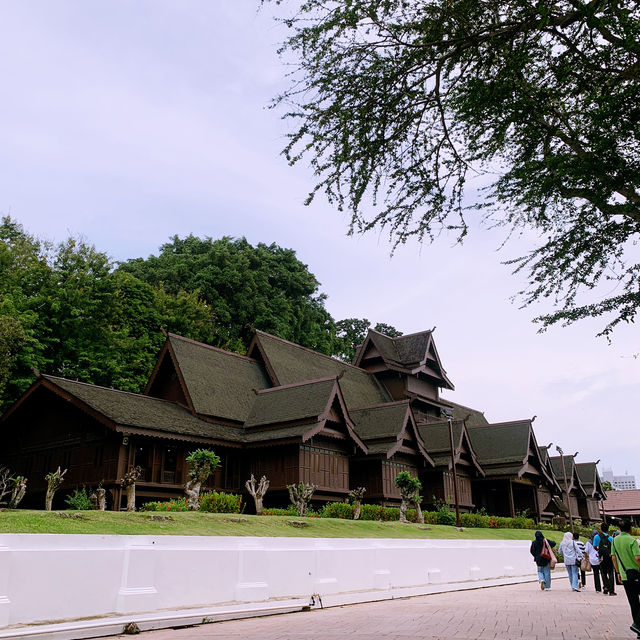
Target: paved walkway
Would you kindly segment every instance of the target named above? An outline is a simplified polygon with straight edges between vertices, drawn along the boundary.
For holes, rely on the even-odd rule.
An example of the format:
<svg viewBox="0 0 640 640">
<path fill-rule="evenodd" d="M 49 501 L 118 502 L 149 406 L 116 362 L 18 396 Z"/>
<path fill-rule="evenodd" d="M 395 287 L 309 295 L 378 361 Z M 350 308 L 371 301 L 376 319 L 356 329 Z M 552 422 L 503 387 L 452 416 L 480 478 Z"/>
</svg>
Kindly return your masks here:
<svg viewBox="0 0 640 640">
<path fill-rule="evenodd" d="M 554 580 L 552 591 L 541 592 L 536 583 L 529 583 L 417 597 L 405 599 L 347 606 L 259 618 L 221 622 L 183 629 L 147 632 L 136 636 L 141 640 L 299 640 L 366 640 L 376 638 L 400 640 L 510 640 L 516 638 L 559 640 L 571 640 L 597 638 L 611 640 L 636 639 L 629 629 L 631 622 L 628 604 L 623 590 L 615 598 L 594 592 L 592 583 L 580 593 L 571 592 L 567 580 Z M 124 639 L 132 636 L 118 636 Z"/>
</svg>

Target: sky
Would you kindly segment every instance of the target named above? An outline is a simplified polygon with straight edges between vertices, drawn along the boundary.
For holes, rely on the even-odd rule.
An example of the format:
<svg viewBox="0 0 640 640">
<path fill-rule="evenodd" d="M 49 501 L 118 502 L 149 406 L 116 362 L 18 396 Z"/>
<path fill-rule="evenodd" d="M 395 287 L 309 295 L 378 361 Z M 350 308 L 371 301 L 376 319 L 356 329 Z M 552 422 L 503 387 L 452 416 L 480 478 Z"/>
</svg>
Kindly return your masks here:
<svg viewBox="0 0 640 640">
<path fill-rule="evenodd" d="M 601 460 L 601 466 L 640 477 L 637 440 L 640 409 L 640 337 L 634 324 L 617 329 L 611 344 L 596 335 L 605 323 L 590 320 L 568 328 L 554 327 L 542 335 L 531 319 L 551 308 L 538 306 L 522 309 L 511 299 L 524 283 L 501 263 L 533 245 L 534 235 L 500 248 L 504 233 L 471 220 L 472 232 L 462 247 L 446 236 L 431 244 L 407 243 L 392 256 L 387 235 L 347 236 L 349 218 L 319 197 L 309 208 L 303 203 L 314 182 L 310 167 L 303 163 L 290 168 L 281 154 L 288 128 L 281 111 L 268 108 L 272 99 L 287 86 L 287 67 L 275 52 L 284 35 L 271 7 L 260 9 L 260 0 L 112 0 L 106 4 L 79 0 L 3 2 L 0 12 L 0 214 L 12 216 L 34 235 L 56 242 L 70 235 L 81 236 L 116 260 L 148 256 L 172 236 L 246 237 L 251 243 L 273 243 L 293 249 L 319 281 L 334 319 L 353 317 L 391 324 L 406 334 L 432 328 L 439 354 L 455 389 L 443 397 L 483 411 L 491 423 L 535 417 L 534 429 L 540 446 L 552 442 L 568 453 L 579 452 L 577 462 Z"/>
</svg>

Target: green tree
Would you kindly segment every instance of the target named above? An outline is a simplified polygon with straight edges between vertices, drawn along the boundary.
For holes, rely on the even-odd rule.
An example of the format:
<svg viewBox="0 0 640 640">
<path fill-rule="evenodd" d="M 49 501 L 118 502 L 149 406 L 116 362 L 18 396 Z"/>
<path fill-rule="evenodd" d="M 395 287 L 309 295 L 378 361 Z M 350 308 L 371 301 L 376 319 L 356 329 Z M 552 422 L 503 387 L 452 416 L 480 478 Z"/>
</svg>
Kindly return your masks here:
<svg viewBox="0 0 640 640">
<path fill-rule="evenodd" d="M 336 322 L 336 348 L 333 354 L 346 362 L 354 362 L 357 349 L 364 341 L 371 324 L 368 319 L 349 318 Z M 392 326 L 384 323 L 377 323 L 373 329 L 390 337 L 398 337 L 404 334 Z"/>
<path fill-rule="evenodd" d="M 602 487 L 605 492 L 612 491 L 616 490 L 615 489 L 611 483 L 611 482 L 604 480 L 606 481 L 602 481 Z"/>
<path fill-rule="evenodd" d="M 532 251 L 506 263 L 527 275 L 528 285 L 519 294 L 524 306 L 546 298 L 555 304 L 555 312 L 536 318 L 544 327 L 558 322 L 565 324 L 590 316 L 605 316 L 607 323 L 602 332 L 608 335 L 618 323 L 633 321 L 640 305 L 640 266 L 635 249 L 640 230 L 640 4 L 600 0 L 583 1 L 464 0 L 305 0 L 285 22 L 292 31 L 282 50 L 299 58 L 291 89 L 277 99 L 295 125 L 285 152 L 291 164 L 308 158 L 318 179 L 312 194 L 323 190 L 333 204 L 351 210 L 351 232 L 385 228 L 398 244 L 411 237 L 432 240 L 444 230 L 455 232 L 461 241 L 467 233 L 469 210 L 482 209 L 492 222 L 516 233 L 529 229 L 540 241 Z M 469 177 L 486 186 L 477 193 L 468 194 Z M 588 292 L 599 285 L 602 297 L 591 304 Z M 477 205 L 465 208 L 465 195 L 474 197 Z"/>
<path fill-rule="evenodd" d="M 120 265 L 119 270 L 130 273 L 151 285 L 161 287 L 169 294 L 176 295 L 181 288 L 199 297 L 211 310 L 216 319 L 218 332 L 213 342 L 215 346 L 242 352 L 249 343 L 254 327 L 325 353 L 333 353 L 335 331 L 333 319 L 324 307 L 326 295 L 319 293 L 319 283 L 306 266 L 296 258 L 295 251 L 261 243 L 254 247 L 243 238 L 239 239 L 224 238 L 216 240 L 191 236 L 182 239 L 176 236 L 160 248 L 159 255 L 130 260 Z"/>
<path fill-rule="evenodd" d="M 138 392 L 144 387 L 164 339 L 159 327 L 205 342 L 215 342 L 217 331 L 211 309 L 194 294 L 177 289 L 175 293 L 169 293 L 140 280 L 131 274 L 114 270 L 114 265 L 108 257 L 83 241 L 70 238 L 56 247 L 43 243 L 26 233 L 20 225 L 9 218 L 2 218 L 0 233 L 0 411 L 9 405 L 34 381 L 32 367 L 42 372 L 78 379 L 87 382 Z"/>
</svg>

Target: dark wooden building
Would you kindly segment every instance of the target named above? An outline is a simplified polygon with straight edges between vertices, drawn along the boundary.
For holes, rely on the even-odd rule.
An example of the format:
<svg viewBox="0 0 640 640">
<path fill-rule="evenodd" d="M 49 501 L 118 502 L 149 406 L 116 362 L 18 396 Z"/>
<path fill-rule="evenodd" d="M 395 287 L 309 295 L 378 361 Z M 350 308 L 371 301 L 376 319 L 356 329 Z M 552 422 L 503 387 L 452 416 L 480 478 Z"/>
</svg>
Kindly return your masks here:
<svg viewBox="0 0 640 640">
<path fill-rule="evenodd" d="M 453 390 L 436 348 L 432 330 L 394 338 L 370 330 L 352 365 L 257 330 L 245 356 L 231 353 L 169 333 L 143 394 L 134 394 L 40 374 L 31 387 L 0 419 L 0 463 L 29 478 L 29 490 L 23 506 L 42 506 L 45 489 L 44 475 L 60 466 L 69 469 L 57 498 L 59 507 L 73 487 L 106 487 L 110 508 L 120 509 L 125 503 L 119 480 L 132 464 L 143 468 L 136 490 L 138 503 L 181 496 L 189 473 L 185 457 L 197 447 L 212 448 L 222 459 L 210 486 L 239 494 L 250 474 L 269 477 L 268 507 L 288 504 L 287 484 L 303 482 L 316 484 L 315 503 L 344 499 L 351 488 L 365 486 L 367 501 L 388 505 L 399 503 L 400 495 L 392 480 L 403 469 L 422 480 L 426 507 L 436 499 L 452 503 L 453 487 L 448 425 L 443 419 L 443 409 L 454 414 L 454 454 L 462 510 L 485 507 L 488 512 L 509 514 L 526 509 L 543 515 L 534 489 L 548 488 L 551 495 L 555 492 L 550 466 L 542 463 L 529 420 L 490 426 L 482 413 L 440 398 L 441 389 Z"/>
<path fill-rule="evenodd" d="M 596 462 L 587 462 L 585 463 L 576 463 L 575 466 L 581 483 L 587 495 L 586 500 L 586 518 L 585 522 L 593 523 L 603 521 L 603 516 L 601 506 L 602 502 L 607 497 L 602 485 L 598 471 Z"/>
<path fill-rule="evenodd" d="M 550 460 L 554 473 L 562 490 L 562 501 L 570 511 L 573 518 L 580 518 L 585 522 L 589 522 L 589 512 L 587 502 L 587 494 L 580 480 L 573 455 L 566 455 L 562 456 L 551 456 Z"/>
<path fill-rule="evenodd" d="M 524 512 L 538 520 L 542 519 L 542 509 L 538 500 L 538 488 L 546 486 L 550 488 L 554 486 L 554 482 L 541 458 L 530 419 L 517 421 L 485 425 L 477 424 L 469 428 L 470 441 L 477 458 L 485 474 L 483 478 L 473 481 L 474 501 L 477 508 L 483 507 L 487 513 L 511 517 Z"/>
</svg>

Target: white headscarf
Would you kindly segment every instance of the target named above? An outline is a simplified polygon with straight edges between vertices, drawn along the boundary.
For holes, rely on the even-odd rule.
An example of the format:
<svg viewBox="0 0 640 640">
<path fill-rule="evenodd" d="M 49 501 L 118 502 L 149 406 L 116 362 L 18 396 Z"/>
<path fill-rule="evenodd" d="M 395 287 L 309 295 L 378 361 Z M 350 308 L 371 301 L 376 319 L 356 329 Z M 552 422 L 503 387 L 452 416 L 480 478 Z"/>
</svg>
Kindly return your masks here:
<svg viewBox="0 0 640 640">
<path fill-rule="evenodd" d="M 570 532 L 565 532 L 565 533 L 562 540 L 562 544 L 568 545 L 572 543 L 574 539 L 572 533 Z"/>
</svg>

